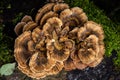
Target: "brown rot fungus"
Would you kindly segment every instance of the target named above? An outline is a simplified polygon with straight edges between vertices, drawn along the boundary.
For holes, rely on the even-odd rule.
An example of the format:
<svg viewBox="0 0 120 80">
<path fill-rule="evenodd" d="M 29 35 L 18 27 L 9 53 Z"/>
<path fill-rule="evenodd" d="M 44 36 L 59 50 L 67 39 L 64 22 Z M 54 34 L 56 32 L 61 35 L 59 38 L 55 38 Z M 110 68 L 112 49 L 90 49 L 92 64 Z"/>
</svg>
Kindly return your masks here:
<svg viewBox="0 0 120 80">
<path fill-rule="evenodd" d="M 27 31 L 34 29 L 34 28 L 38 25 L 33 21 L 31 16 L 25 15 L 27 16 L 24 16 L 21 21 L 22 22 L 20 22 L 16 25 L 14 30 L 17 35 L 20 35 L 22 32 Z"/>
<path fill-rule="evenodd" d="M 18 68 L 24 73 L 30 77 L 40 79 L 38 78 L 43 78 L 49 75 L 57 74 L 58 73 L 63 69 L 69 71 L 69 70 L 78 69 L 83 69 L 87 67 L 94 67 L 98 65 L 101 61 L 103 59 L 104 51 L 104 42 L 103 44 L 104 34 L 101 26 L 94 22 L 90 21 L 88 21 L 88 19 L 86 15 L 81 8 L 77 7 L 69 8 L 68 4 L 62 3 L 64 1 L 60 0 L 47 0 L 52 3 L 48 3 L 38 10 L 37 14 L 36 15 L 35 20 L 36 21 L 32 20 L 31 16 L 24 16 L 21 21 L 16 25 L 14 30 L 15 32 L 18 36 L 15 41 L 14 50 L 14 55 L 16 60 L 18 64 Z"/>
<path fill-rule="evenodd" d="M 80 26 L 87 21 L 87 16 L 86 15 L 81 8 L 77 7 L 72 8 L 70 9 L 68 5 L 69 4 L 61 3 L 47 3 L 46 5 L 39 9 L 37 14 L 35 18 L 35 22 L 40 26 L 41 29 L 43 26 L 49 18 L 56 17 L 60 18 L 61 19 L 63 23 L 63 27 L 69 26 L 69 27 L 73 29 L 75 27 L 79 27 Z"/>
<path fill-rule="evenodd" d="M 68 38 L 67 34 L 68 34 L 69 29 L 68 25 L 66 28 L 62 28 L 63 23 L 62 22 L 59 18 L 55 17 L 51 18 L 49 18 L 43 27 L 43 31 L 46 37 L 46 42 L 45 40 L 46 44 L 46 46 L 48 53 L 47 51 L 47 55 L 56 61 L 60 63 L 62 63 L 66 60 L 67 60 L 70 54 L 71 53 L 75 51 L 75 44 L 73 40 L 69 39 Z"/>
<path fill-rule="evenodd" d="M 14 51 L 16 60 L 18 63 L 18 68 L 24 73 L 33 78 L 42 78 L 46 76 L 47 75 L 57 74 L 58 72 L 62 70 L 63 66 L 63 62 L 57 61 L 53 59 L 54 58 L 50 56 L 49 52 L 46 47 L 47 42 L 46 44 L 45 39 L 46 41 L 44 34 L 42 30 L 40 30 L 37 26 L 32 32 L 30 31 L 26 31 L 24 32 L 19 36 L 18 37 L 15 41 L 15 49 Z"/>
<path fill-rule="evenodd" d="M 92 21 L 89 21 L 85 23 L 83 27 L 80 27 L 77 33 L 76 37 L 75 41 L 76 39 L 76 51 L 73 53 L 71 53 L 69 58 L 71 59 L 65 60 L 67 61 L 63 63 L 66 65 L 65 68 L 67 70 L 72 70 L 74 67 L 75 66 L 78 69 L 83 69 L 87 67 L 87 66 L 91 67 L 95 67 L 96 66 L 100 63 L 103 58 L 104 52 L 105 52 L 103 40 L 104 39 L 104 35 L 102 27 L 98 24 Z M 69 65 L 73 65 L 74 63 L 74 66 L 73 67 L 69 66 Z"/>
<path fill-rule="evenodd" d="M 47 0 L 47 2 L 53 2 L 51 3 L 55 2 L 53 3 L 57 2 L 55 3 L 61 2 L 65 2 L 62 0 Z"/>
</svg>

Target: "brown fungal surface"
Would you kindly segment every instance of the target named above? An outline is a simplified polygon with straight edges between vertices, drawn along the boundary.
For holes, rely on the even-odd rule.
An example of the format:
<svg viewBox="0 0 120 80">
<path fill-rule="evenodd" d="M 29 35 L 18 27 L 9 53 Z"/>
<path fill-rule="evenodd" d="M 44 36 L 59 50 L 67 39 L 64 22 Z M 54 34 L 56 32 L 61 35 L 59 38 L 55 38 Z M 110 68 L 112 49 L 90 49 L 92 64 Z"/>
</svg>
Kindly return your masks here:
<svg viewBox="0 0 120 80">
<path fill-rule="evenodd" d="M 15 51 L 14 49 L 15 57 L 16 61 L 18 62 L 18 66 L 21 71 L 29 76 L 33 78 L 40 78 L 44 77 L 48 75 L 57 74 L 58 72 L 62 70 L 63 66 L 63 62 L 58 61 L 53 59 L 54 58 L 50 56 L 49 50 L 47 50 L 46 46 L 47 42 L 46 44 L 45 40 L 44 36 L 45 37 L 42 31 L 42 29 L 41 31 L 38 27 L 34 29 L 33 32 L 29 31 L 26 31 L 21 34 L 15 41 Z M 35 76 L 33 75 L 36 74 Z"/>
<path fill-rule="evenodd" d="M 15 41 L 15 47 L 14 45 L 15 48 L 14 53 L 16 54 L 14 55 L 17 61 L 18 61 L 18 65 L 23 68 L 26 68 L 27 66 L 27 62 L 29 58 L 31 55 L 32 54 L 28 52 L 26 48 L 27 44 L 26 43 L 31 39 L 30 34 L 31 36 L 31 32 L 24 32 L 23 34 L 18 37 Z"/>
<path fill-rule="evenodd" d="M 14 30 L 16 34 L 16 35 L 20 35 L 22 33 L 24 25 L 27 23 L 24 22 L 21 22 L 17 23 L 17 24 L 14 29 Z"/>
<path fill-rule="evenodd" d="M 65 2 L 62 0 L 47 0 L 47 2 L 57 3 L 56 2 L 58 3 L 59 2 Z"/>
<path fill-rule="evenodd" d="M 20 35 L 22 32 L 32 30 L 36 27 L 37 27 L 37 24 L 33 21 L 31 16 L 26 15 L 22 18 L 21 22 L 20 22 L 15 26 L 14 30 L 16 34 L 16 35 Z"/>
<path fill-rule="evenodd" d="M 77 7 L 73 7 L 75 8 L 67 9 L 63 10 L 60 14 L 60 18 L 63 22 L 65 27 L 66 26 L 69 26 L 75 28 L 72 26 L 78 26 L 78 27 L 87 21 L 87 16 L 86 15 L 81 8 Z"/>
<path fill-rule="evenodd" d="M 49 13 L 43 14 L 45 15 L 41 18 L 40 25 L 46 24 L 45 23 L 48 18 L 54 17 L 57 17 L 59 15 L 52 11 L 47 12 Z"/>
<path fill-rule="evenodd" d="M 25 22 L 28 23 L 26 22 L 32 21 L 32 17 L 27 15 L 25 15 L 21 20 L 21 22 Z"/>
<path fill-rule="evenodd" d="M 38 25 L 43 15 L 48 12 L 52 10 L 52 9 L 55 4 L 53 3 L 49 3 L 43 6 L 43 7 L 39 9 L 37 15 L 36 13 L 35 21 Z"/>
<path fill-rule="evenodd" d="M 57 62 L 54 60 L 50 58 L 46 58 L 46 56 L 43 54 L 42 53 L 36 53 L 31 57 L 31 59 L 30 59 L 30 63 L 29 63 L 30 68 L 32 70 L 32 72 L 34 72 L 34 73 L 44 73 L 44 72 L 49 72 L 49 75 L 50 73 L 52 74 L 51 71 L 53 69 L 53 67 L 57 66 Z M 61 67 L 63 68 L 61 64 Z M 46 75 L 48 75 L 47 73 Z M 58 71 L 58 72 L 60 72 Z M 60 66 L 59 66 L 60 67 Z M 61 69 L 61 68 L 60 68 Z M 57 73 L 56 73 L 57 74 Z"/>
<path fill-rule="evenodd" d="M 58 12 L 65 10 L 63 9 L 68 9 L 69 8 L 68 4 L 62 3 L 58 3 L 60 4 L 56 4 L 53 8 L 53 11 L 57 13 L 60 13 Z"/>
<path fill-rule="evenodd" d="M 104 34 L 101 26 L 98 24 L 92 21 L 88 21 L 88 19 L 86 15 L 81 8 L 77 7 L 69 8 L 68 4 L 62 3 L 63 0 L 47 0 L 52 3 L 48 3 L 38 10 L 37 15 L 36 13 L 35 21 L 29 16 L 24 16 L 21 21 L 16 25 L 14 30 L 15 32 L 18 36 L 15 41 L 14 50 L 14 55 L 16 60 L 18 64 L 18 68 L 25 74 L 33 78 L 43 78 L 49 75 L 58 74 L 63 68 L 68 71 L 71 70 L 78 68 L 76 69 L 83 69 L 87 67 L 94 67 L 98 65 L 101 61 L 103 59 L 104 51 L 105 53 L 103 40 L 104 38 Z"/>
<path fill-rule="evenodd" d="M 63 68 L 64 67 L 63 62 L 56 62 L 56 66 L 55 64 L 52 69 L 47 73 L 49 75 L 58 74 Z"/>
<path fill-rule="evenodd" d="M 38 12 L 35 18 L 36 23 L 41 26 L 42 26 L 46 23 L 47 19 L 54 17 L 57 17 L 61 19 L 65 26 L 68 26 L 66 25 L 71 26 L 78 26 L 79 24 L 79 26 L 86 22 L 88 20 L 86 15 L 81 8 L 77 7 L 76 7 L 69 9 L 69 8 L 68 4 L 62 3 L 49 3 L 47 4 L 38 10 Z"/>
<path fill-rule="evenodd" d="M 55 17 L 52 18 L 48 19 L 47 22 L 43 27 L 43 33 L 44 31 L 46 38 L 47 36 L 47 41 L 45 42 L 47 42 L 46 46 L 49 52 L 48 55 L 52 57 L 54 59 L 59 62 L 63 62 L 64 61 L 68 58 L 70 53 L 73 51 L 74 51 L 74 44 L 75 46 L 74 41 L 68 39 L 66 35 L 66 40 L 65 40 L 61 42 L 59 38 L 61 38 L 64 36 L 61 36 L 61 31 L 63 30 L 62 27 L 62 22 L 59 18 Z"/>
<path fill-rule="evenodd" d="M 103 58 L 104 52 L 105 52 L 103 40 L 104 39 L 104 35 L 102 27 L 98 24 L 92 21 L 87 21 L 89 22 L 85 23 L 83 27 L 80 27 L 77 33 L 77 35 L 76 42 L 77 40 L 76 47 L 76 51 L 75 53 L 71 53 L 70 57 L 73 61 L 74 65 L 75 63 L 76 68 L 81 69 L 83 69 L 88 66 L 93 67 L 97 66 L 101 61 Z"/>
<path fill-rule="evenodd" d="M 25 26 L 24 24 L 23 31 L 23 32 L 26 31 L 33 30 L 36 26 L 37 28 L 37 24 L 33 21 L 29 21 Z"/>
<path fill-rule="evenodd" d="M 71 60 L 70 56 L 64 63 L 64 68 L 67 72 L 68 71 L 76 69 L 75 63 L 74 65 L 72 58 Z"/>
</svg>

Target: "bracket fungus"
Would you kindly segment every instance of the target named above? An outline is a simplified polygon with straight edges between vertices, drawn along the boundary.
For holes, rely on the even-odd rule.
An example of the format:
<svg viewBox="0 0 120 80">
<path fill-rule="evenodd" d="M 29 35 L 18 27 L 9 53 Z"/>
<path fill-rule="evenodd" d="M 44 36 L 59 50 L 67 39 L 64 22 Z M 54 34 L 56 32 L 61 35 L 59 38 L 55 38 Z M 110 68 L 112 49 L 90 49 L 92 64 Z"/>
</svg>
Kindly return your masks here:
<svg viewBox="0 0 120 80">
<path fill-rule="evenodd" d="M 23 17 L 21 21 L 22 22 L 20 22 L 15 26 L 14 30 L 17 35 L 20 35 L 22 32 L 32 30 L 38 25 L 33 21 L 31 16 L 26 15 L 26 16 Z"/>
<path fill-rule="evenodd" d="M 37 78 L 37 79 L 46 77 L 46 76 L 55 74 L 59 73 L 62 69 L 69 71 L 69 70 L 78 69 L 83 69 L 89 66 L 90 67 L 94 67 L 98 65 L 101 61 L 103 59 L 104 51 L 105 53 L 103 38 L 104 40 L 104 33 L 102 27 L 98 24 L 92 21 L 88 21 L 88 19 L 86 15 L 81 8 L 77 7 L 70 8 L 67 4 L 63 3 L 62 0 L 58 0 L 58 2 L 55 0 L 47 0 L 51 3 L 48 3 L 38 10 L 34 21 L 31 16 L 24 16 L 20 22 L 16 25 L 14 30 L 15 32 L 18 36 L 15 41 L 14 50 L 14 55 L 16 60 L 18 64 L 18 68 L 24 73 L 29 76 L 33 78 Z"/>
<path fill-rule="evenodd" d="M 95 67 L 96 66 L 100 63 L 103 58 L 104 52 L 105 52 L 103 40 L 104 39 L 104 35 L 102 27 L 98 24 L 92 21 L 89 21 L 87 22 L 82 26 L 84 27 L 80 27 L 77 33 L 76 34 L 76 50 L 75 52 L 70 54 L 70 59 L 66 60 L 66 62 L 64 62 L 66 66 L 65 69 L 68 70 L 72 70 L 72 67 L 70 66 L 71 67 L 70 69 L 68 65 L 73 64 L 74 64 L 73 67 L 76 66 L 77 69 L 83 69 L 87 67 L 87 66 L 91 67 Z"/>
<path fill-rule="evenodd" d="M 53 59 L 53 57 L 49 56 L 50 54 L 46 47 L 45 37 L 42 30 L 41 30 L 37 27 L 31 32 L 32 31 L 27 31 L 23 32 L 20 36 L 19 35 L 15 41 L 15 49 L 14 51 L 16 60 L 18 63 L 19 68 L 18 66 L 18 68 L 24 73 L 33 78 L 41 78 L 46 76 L 47 75 L 57 74 L 58 72 L 62 70 L 63 66 L 63 62 L 58 61 Z M 33 75 L 36 74 L 35 76 Z"/>
</svg>

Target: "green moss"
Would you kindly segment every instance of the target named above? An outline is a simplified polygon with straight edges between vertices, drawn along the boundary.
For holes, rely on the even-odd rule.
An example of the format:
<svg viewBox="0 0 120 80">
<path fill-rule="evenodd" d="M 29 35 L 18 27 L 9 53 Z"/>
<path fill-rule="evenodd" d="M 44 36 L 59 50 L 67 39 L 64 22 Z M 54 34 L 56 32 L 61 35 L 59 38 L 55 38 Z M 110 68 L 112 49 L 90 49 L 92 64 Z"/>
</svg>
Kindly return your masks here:
<svg viewBox="0 0 120 80">
<path fill-rule="evenodd" d="M 83 10 L 87 15 L 90 21 L 91 20 L 92 20 L 102 25 L 104 30 L 105 35 L 105 39 L 104 39 L 106 50 L 105 55 L 107 56 L 111 56 L 113 50 L 115 50 L 117 53 L 118 57 L 115 59 L 114 60 L 115 65 L 119 67 L 120 67 L 120 24 L 118 23 L 112 22 L 104 13 L 104 12 L 94 5 L 92 1 L 91 3 L 89 0 L 65 0 L 66 4 L 67 3 L 72 7 L 73 7 L 77 6 L 82 8 Z"/>
<path fill-rule="evenodd" d="M 12 21 L 15 26 L 20 20 L 21 20 L 24 15 L 21 11 L 20 13 L 15 15 L 14 19 Z"/>
<path fill-rule="evenodd" d="M 0 65 L 4 63 L 7 63 L 12 61 L 13 60 L 13 56 L 12 52 L 13 52 L 11 48 L 12 44 L 11 46 L 12 42 L 11 44 L 12 38 L 9 37 L 4 34 L 3 35 L 3 31 L 4 25 L 2 24 L 0 24 L 0 63 L 1 61 Z"/>
</svg>

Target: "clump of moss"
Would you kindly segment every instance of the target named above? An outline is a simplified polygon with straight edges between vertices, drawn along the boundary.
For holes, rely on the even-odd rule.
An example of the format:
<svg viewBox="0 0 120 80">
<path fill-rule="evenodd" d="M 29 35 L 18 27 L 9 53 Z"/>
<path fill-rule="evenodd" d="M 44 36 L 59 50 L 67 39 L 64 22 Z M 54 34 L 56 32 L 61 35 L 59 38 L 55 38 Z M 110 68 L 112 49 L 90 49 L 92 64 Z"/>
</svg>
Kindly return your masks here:
<svg viewBox="0 0 120 80">
<path fill-rule="evenodd" d="M 12 44 L 11 41 L 12 43 L 12 38 L 9 37 L 4 34 L 3 31 L 4 25 L 2 24 L 0 24 L 0 63 L 1 61 L 0 65 L 4 64 L 5 63 L 12 62 L 14 58 L 13 57 L 13 53 L 12 55 L 13 52 L 11 48 L 12 48 Z"/>
<path fill-rule="evenodd" d="M 89 0 L 65 0 L 65 2 L 69 4 L 71 7 L 78 6 L 82 8 L 87 15 L 90 21 L 91 20 L 92 20 L 102 25 L 105 33 L 105 40 L 104 40 L 106 48 L 105 56 L 110 57 L 112 55 L 112 51 L 115 50 L 117 53 L 117 58 L 114 59 L 114 62 L 117 67 L 120 67 L 120 24 L 118 23 L 112 22 L 104 13 L 104 12 L 94 5 L 92 1 L 91 3 Z"/>
</svg>

